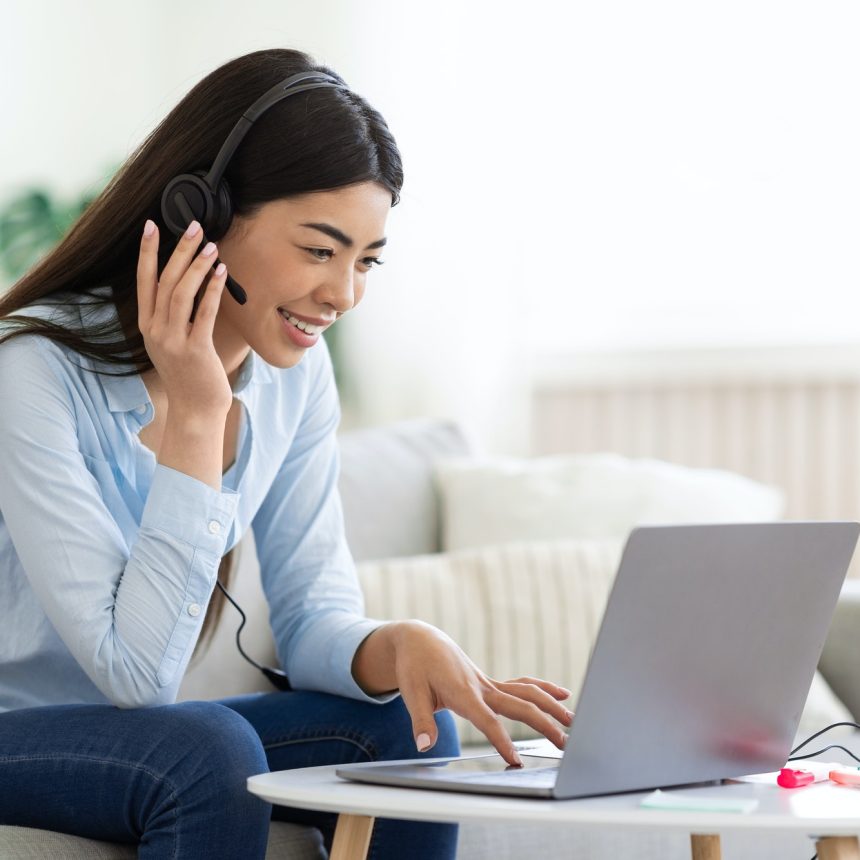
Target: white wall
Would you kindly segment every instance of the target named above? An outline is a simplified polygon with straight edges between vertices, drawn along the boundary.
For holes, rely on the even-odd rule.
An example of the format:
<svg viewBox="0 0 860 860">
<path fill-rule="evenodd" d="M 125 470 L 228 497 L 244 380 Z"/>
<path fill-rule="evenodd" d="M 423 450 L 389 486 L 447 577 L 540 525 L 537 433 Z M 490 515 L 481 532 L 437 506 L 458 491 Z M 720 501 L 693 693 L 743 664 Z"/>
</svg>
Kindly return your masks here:
<svg viewBox="0 0 860 860">
<path fill-rule="evenodd" d="M 3 159 L 0 165 L 0 193 L 44 181 L 59 193 L 76 194 L 86 182 L 96 182 L 107 165 L 126 157 L 152 128 L 200 78 L 228 59 L 262 47 L 287 46 L 311 51 L 322 59 L 331 53 L 333 62 L 350 50 L 343 46 L 350 19 L 350 4 L 335 0 L 305 3 L 253 0 L 240 5 L 222 0 L 193 0 L 180 4 L 165 0 L 148 0 L 147 4 L 106 0 L 82 0 L 73 4 L 42 0 L 4 0 L 0 8 L 0 102 L 3 119 Z"/>
<path fill-rule="evenodd" d="M 156 16 L 139 6 L 99 0 L 73 4 L 5 0 L 0 7 L 0 115 L 2 119 L 2 159 L 0 163 L 0 192 L 4 197 L 33 184 L 46 183 L 62 195 L 77 195 L 86 185 L 99 185 L 111 163 L 121 160 L 145 133 L 145 116 L 152 111 L 162 87 L 152 47 L 158 40 Z"/>
<path fill-rule="evenodd" d="M 5 132 L 0 187 L 44 177 L 75 190 L 131 147 L 204 73 L 232 56 L 269 45 L 302 47 L 336 68 L 387 117 L 403 152 L 407 178 L 402 203 L 390 215 L 387 265 L 374 272 L 362 309 L 342 323 L 351 351 L 350 371 L 358 393 L 349 420 L 372 423 L 418 414 L 455 415 L 472 423 L 492 450 L 524 451 L 528 443 L 528 381 L 531 367 L 577 351 L 857 341 L 860 337 L 857 242 L 860 231 L 860 121 L 854 107 L 860 57 L 855 48 L 860 8 L 850 1 L 731 0 L 713 5 L 671 0 L 556 3 L 454 2 L 411 4 L 390 0 L 291 2 L 113 4 L 93 1 L 71 5 L 7 0 L 0 10 L 0 83 Z"/>
</svg>

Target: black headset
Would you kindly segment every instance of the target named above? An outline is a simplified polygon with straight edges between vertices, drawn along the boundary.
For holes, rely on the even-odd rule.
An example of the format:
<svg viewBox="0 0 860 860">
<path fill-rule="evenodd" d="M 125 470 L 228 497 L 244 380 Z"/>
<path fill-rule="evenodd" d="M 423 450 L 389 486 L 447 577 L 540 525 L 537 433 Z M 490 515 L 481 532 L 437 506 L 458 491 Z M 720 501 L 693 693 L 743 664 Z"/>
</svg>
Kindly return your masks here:
<svg viewBox="0 0 860 860">
<path fill-rule="evenodd" d="M 329 87 L 348 89 L 343 83 L 326 73 L 315 71 L 299 72 L 286 78 L 259 97 L 242 115 L 222 145 L 209 171 L 201 170 L 178 175 L 168 182 L 161 197 L 161 212 L 164 223 L 175 236 L 180 237 L 192 221 L 196 220 L 201 224 L 204 241 L 216 240 L 225 235 L 233 218 L 233 204 L 228 184 L 223 175 L 230 160 L 254 122 L 273 105 L 290 96 L 316 88 Z M 225 286 L 240 305 L 248 299 L 245 291 L 228 273 Z M 216 259 L 212 266 L 216 266 L 220 261 Z"/>
<path fill-rule="evenodd" d="M 223 176 L 230 159 L 253 124 L 264 112 L 284 98 L 309 90 L 322 87 L 348 88 L 334 77 L 322 72 L 310 71 L 295 74 L 283 80 L 258 98 L 242 115 L 222 145 L 209 171 L 201 170 L 178 175 L 168 182 L 161 197 L 161 212 L 164 223 L 175 236 L 180 237 L 192 221 L 196 220 L 201 224 L 204 241 L 217 240 L 227 232 L 233 216 L 233 205 L 228 184 Z M 245 653 L 241 646 L 240 635 L 246 621 L 245 614 L 219 581 L 215 583 L 243 618 L 236 633 L 236 645 L 242 657 L 262 672 L 276 688 L 290 691 L 291 686 L 285 673 L 280 669 L 260 665 Z M 245 304 L 247 297 L 245 290 L 228 274 L 225 287 L 239 304 Z M 219 264 L 217 258 L 212 265 Z"/>
</svg>

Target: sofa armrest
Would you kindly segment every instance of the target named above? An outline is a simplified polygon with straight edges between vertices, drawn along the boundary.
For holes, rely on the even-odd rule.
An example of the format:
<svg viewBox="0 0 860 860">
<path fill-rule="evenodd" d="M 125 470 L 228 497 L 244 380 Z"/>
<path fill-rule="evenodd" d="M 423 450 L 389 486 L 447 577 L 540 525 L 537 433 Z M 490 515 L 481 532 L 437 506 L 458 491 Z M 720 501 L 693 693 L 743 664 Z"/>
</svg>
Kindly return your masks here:
<svg viewBox="0 0 860 860">
<path fill-rule="evenodd" d="M 837 605 L 819 665 L 821 671 L 834 692 L 851 712 L 856 720 L 860 715 L 860 579 L 850 579 L 845 582 Z"/>
</svg>

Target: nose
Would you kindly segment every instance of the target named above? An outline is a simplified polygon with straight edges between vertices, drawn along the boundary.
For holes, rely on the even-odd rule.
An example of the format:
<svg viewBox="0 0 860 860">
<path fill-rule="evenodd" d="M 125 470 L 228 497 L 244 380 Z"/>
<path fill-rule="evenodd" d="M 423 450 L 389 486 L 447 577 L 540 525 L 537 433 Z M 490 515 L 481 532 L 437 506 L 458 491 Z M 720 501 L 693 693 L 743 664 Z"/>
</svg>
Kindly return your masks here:
<svg viewBox="0 0 860 860">
<path fill-rule="evenodd" d="M 355 303 L 355 272 L 350 266 L 343 271 L 335 271 L 334 266 L 327 272 L 328 276 L 316 291 L 316 298 L 319 303 L 329 305 L 339 313 L 344 313 L 352 308 Z"/>
</svg>

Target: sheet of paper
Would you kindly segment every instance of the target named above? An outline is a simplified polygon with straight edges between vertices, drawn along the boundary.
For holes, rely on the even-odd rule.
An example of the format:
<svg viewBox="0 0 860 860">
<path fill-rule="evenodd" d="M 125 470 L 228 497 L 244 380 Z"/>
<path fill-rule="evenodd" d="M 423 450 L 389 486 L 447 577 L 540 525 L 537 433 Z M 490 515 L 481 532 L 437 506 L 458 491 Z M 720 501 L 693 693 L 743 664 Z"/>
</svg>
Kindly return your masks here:
<svg viewBox="0 0 860 860">
<path fill-rule="evenodd" d="M 640 805 L 645 808 L 671 810 L 705 811 L 722 812 L 734 812 L 747 814 L 755 810 L 759 804 L 759 800 L 754 798 L 737 798 L 712 796 L 704 797 L 687 796 L 680 792 L 671 791 L 665 792 L 658 789 L 643 798 Z"/>
<path fill-rule="evenodd" d="M 532 740 L 515 742 L 514 745 L 521 756 L 528 756 L 558 759 L 562 758 L 564 751 L 557 748 L 552 742 L 545 738 Z"/>
</svg>

